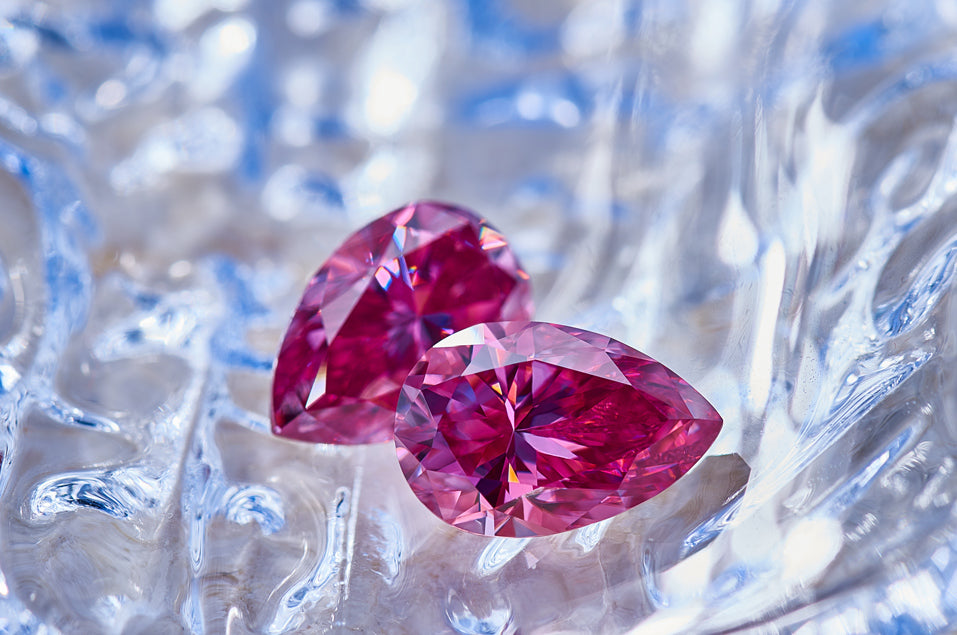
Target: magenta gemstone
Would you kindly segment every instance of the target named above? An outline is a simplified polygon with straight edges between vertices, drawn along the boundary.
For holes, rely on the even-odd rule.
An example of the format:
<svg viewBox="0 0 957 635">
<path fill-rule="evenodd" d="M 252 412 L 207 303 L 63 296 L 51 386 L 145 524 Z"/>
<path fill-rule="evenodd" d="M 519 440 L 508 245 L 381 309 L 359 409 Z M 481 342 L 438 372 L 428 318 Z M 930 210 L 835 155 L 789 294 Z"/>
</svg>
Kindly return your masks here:
<svg viewBox="0 0 957 635">
<path fill-rule="evenodd" d="M 416 496 L 442 520 L 475 534 L 507 536 L 549 535 L 594 523 L 636 506 L 670 486 L 701 458 L 721 430 L 722 418 L 700 394 L 664 365 L 613 339 L 577 328 L 534 322 L 480 324 L 439 342 L 415 365 L 402 389 L 396 421 L 395 440 L 401 467 Z"/>
<path fill-rule="evenodd" d="M 418 202 L 386 214 L 349 237 L 313 276 L 293 317 L 278 356 L 273 385 L 273 432 L 278 435 L 319 443 L 356 444 L 391 440 L 399 389 L 413 365 L 435 342 L 457 331 L 484 321 L 528 319 L 532 311 L 529 279 L 502 236 L 477 215 L 465 209 L 434 202 Z"/>
</svg>

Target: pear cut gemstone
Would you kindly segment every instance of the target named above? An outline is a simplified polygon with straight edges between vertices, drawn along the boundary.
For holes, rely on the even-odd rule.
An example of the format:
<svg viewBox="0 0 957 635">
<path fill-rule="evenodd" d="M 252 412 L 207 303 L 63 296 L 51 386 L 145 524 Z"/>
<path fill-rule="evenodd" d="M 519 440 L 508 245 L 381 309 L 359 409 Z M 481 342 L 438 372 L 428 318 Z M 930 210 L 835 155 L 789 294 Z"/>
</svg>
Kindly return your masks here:
<svg viewBox="0 0 957 635">
<path fill-rule="evenodd" d="M 417 202 L 387 214 L 348 237 L 310 280 L 281 345 L 274 376 L 272 418 L 274 434 L 317 443 L 358 444 L 391 440 L 399 388 L 415 362 L 436 342 L 454 332 L 484 321 L 528 319 L 532 311 L 529 279 L 501 234 L 469 210 L 434 202 Z"/>
<path fill-rule="evenodd" d="M 395 441 L 401 467 L 416 496 L 443 521 L 473 533 L 503 536 L 549 535 L 601 521 L 633 507 L 666 489 L 700 460 L 722 429 L 722 418 L 700 394 L 664 365 L 613 339 L 577 328 L 534 322 L 479 324 L 439 342 L 415 365 L 402 389 L 396 418 Z"/>
</svg>

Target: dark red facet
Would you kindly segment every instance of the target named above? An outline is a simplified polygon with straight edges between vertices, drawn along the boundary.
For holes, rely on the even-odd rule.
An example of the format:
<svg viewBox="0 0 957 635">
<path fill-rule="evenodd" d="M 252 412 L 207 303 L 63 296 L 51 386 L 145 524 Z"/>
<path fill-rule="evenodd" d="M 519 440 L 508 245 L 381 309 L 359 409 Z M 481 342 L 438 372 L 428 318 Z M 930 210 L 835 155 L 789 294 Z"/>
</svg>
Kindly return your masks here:
<svg viewBox="0 0 957 635">
<path fill-rule="evenodd" d="M 491 320 L 529 319 L 532 311 L 529 278 L 500 234 L 471 211 L 435 202 L 420 202 L 395 210 L 354 233 L 330 257 L 309 282 L 279 351 L 273 385 L 273 432 L 282 436 L 320 443 L 353 444 L 389 441 L 392 435 L 398 391 L 409 370 L 428 348 L 449 334 L 478 323 Z"/>
</svg>

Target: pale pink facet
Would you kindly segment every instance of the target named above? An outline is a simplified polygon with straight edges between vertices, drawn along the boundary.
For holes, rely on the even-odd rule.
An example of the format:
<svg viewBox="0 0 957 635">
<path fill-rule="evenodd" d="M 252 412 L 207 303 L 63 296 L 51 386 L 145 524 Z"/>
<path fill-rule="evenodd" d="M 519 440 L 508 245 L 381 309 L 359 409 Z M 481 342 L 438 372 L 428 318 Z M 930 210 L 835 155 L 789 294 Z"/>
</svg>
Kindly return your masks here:
<svg viewBox="0 0 957 635">
<path fill-rule="evenodd" d="M 532 315 L 529 278 L 500 234 L 471 211 L 435 202 L 420 202 L 392 211 L 353 234 L 335 251 L 309 282 L 281 346 L 274 375 L 272 417 L 274 434 L 314 442 L 344 444 L 372 443 L 391 440 L 398 392 L 409 370 L 428 348 L 451 333 L 484 321 L 526 319 Z"/>
<path fill-rule="evenodd" d="M 668 488 L 701 458 L 721 430 L 722 420 L 714 408 L 695 390 L 662 364 L 611 338 L 575 328 L 536 322 L 479 324 L 438 343 L 415 365 L 401 391 L 394 435 L 401 467 L 415 494 L 436 516 L 457 527 L 478 534 L 506 536 L 547 535 L 588 525 L 627 510 Z"/>
</svg>

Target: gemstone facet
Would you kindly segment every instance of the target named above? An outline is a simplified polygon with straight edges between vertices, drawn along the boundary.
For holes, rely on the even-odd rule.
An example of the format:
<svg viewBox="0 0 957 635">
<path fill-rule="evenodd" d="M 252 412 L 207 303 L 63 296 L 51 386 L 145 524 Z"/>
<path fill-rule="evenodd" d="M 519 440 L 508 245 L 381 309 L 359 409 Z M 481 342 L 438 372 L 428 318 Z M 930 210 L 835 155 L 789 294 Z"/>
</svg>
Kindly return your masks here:
<svg viewBox="0 0 957 635">
<path fill-rule="evenodd" d="M 508 536 L 548 535 L 588 525 L 620 513 L 660 493 L 690 469 L 711 446 L 723 424 L 718 412 L 695 390 L 662 364 L 611 338 L 575 328 L 536 322 L 479 324 L 439 342 L 413 368 L 401 391 L 396 419 L 395 440 L 401 467 L 416 496 L 435 514 L 452 525 L 477 534 Z"/>
<path fill-rule="evenodd" d="M 409 370 L 428 348 L 451 333 L 484 321 L 527 319 L 531 316 L 531 293 L 528 277 L 500 233 L 470 211 L 435 202 L 418 202 L 388 213 L 352 235 L 335 251 L 310 281 L 281 346 L 274 375 L 272 417 L 274 434 L 319 443 L 356 444 L 391 440 L 399 389 Z"/>
</svg>

